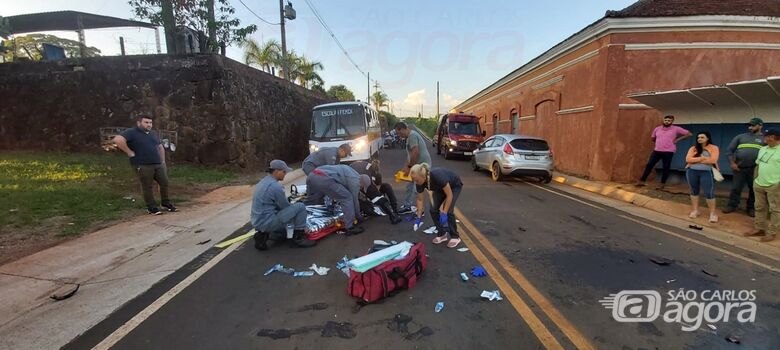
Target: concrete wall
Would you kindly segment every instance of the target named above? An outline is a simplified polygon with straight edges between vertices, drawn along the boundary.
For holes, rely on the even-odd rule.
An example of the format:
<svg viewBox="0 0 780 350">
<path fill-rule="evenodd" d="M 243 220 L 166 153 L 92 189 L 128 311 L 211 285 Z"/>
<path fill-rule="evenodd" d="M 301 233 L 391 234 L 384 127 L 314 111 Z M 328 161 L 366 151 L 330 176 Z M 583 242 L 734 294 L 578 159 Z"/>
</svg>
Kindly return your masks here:
<svg viewBox="0 0 780 350">
<path fill-rule="evenodd" d="M 511 131 L 511 122 L 507 122 L 513 109 L 519 110 L 521 118 L 519 133 L 543 137 L 549 141 L 555 153 L 556 168 L 561 171 L 599 180 L 632 181 L 639 177 L 653 145 L 649 138 L 650 131 L 661 122 L 661 112 L 651 109 L 620 109 L 619 104 L 637 104 L 627 94 L 644 91 L 660 91 L 718 84 L 780 75 L 780 50 L 742 49 L 690 49 L 625 51 L 625 44 L 656 43 L 723 42 L 728 43 L 780 43 L 780 37 L 774 33 L 742 31 L 664 31 L 656 32 L 610 34 L 569 52 L 497 89 L 460 109 L 482 117 L 483 128 L 490 135 L 494 131 L 493 115 L 498 115 L 498 132 L 503 133 Z M 569 113 L 573 108 L 590 107 L 582 111 Z M 554 83 L 556 77 L 562 78 Z"/>
<path fill-rule="evenodd" d="M 0 65 L 0 149 L 26 149 L 76 151 L 100 150 L 99 127 L 134 126 L 134 116 L 143 113 L 155 116 L 155 129 L 176 131 L 178 135 L 177 151 L 170 153 L 173 160 L 211 165 L 255 169 L 264 167 L 267 160 L 276 157 L 292 161 L 301 160 L 308 152 L 307 144 L 312 106 L 327 102 L 326 97 L 218 55 L 197 55 L 181 56 L 152 55 L 144 56 L 108 57 L 52 62 L 24 62 Z"/>
</svg>

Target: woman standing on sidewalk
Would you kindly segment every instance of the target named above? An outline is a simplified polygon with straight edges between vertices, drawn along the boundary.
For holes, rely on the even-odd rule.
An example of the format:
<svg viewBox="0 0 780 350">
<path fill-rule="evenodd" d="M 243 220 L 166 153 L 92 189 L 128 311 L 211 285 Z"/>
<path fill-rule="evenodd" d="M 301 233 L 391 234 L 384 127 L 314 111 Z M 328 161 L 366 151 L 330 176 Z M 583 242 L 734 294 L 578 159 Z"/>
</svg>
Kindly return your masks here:
<svg viewBox="0 0 780 350">
<path fill-rule="evenodd" d="M 434 245 L 447 242 L 448 248 L 455 248 L 461 241 L 457 229 L 457 222 L 454 213 L 455 204 L 463 187 L 460 177 L 454 172 L 445 168 L 436 168 L 430 169 L 427 163 L 413 165 L 410 170 L 411 178 L 416 186 L 417 198 L 417 208 L 415 225 L 421 225 L 424 205 L 424 193 L 426 188 L 431 191 L 433 199 L 430 212 L 438 231 L 438 235 L 433 240 Z"/>
<path fill-rule="evenodd" d="M 687 154 L 686 159 L 687 164 L 686 177 L 691 190 L 691 194 L 692 210 L 689 216 L 693 218 L 699 217 L 699 198 L 700 190 L 703 189 L 709 211 L 709 222 L 715 223 L 719 220 L 715 212 L 716 206 L 716 202 L 714 190 L 715 182 L 713 172 L 718 167 L 719 149 L 716 145 L 711 144 L 711 135 L 707 132 L 701 132 L 697 134 L 696 144 L 690 148 Z"/>
</svg>

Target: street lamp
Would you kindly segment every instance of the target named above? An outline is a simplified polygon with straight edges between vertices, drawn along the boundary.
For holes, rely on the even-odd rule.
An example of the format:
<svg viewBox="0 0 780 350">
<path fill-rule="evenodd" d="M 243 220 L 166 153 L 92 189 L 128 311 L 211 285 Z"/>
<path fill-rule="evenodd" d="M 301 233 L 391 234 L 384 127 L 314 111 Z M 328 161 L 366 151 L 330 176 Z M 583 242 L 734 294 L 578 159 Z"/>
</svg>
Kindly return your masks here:
<svg viewBox="0 0 780 350">
<path fill-rule="evenodd" d="M 289 0 L 286 6 L 283 4 L 284 0 L 279 0 L 280 6 L 280 20 L 281 34 L 282 56 L 282 66 L 284 78 L 289 81 L 289 75 L 287 61 L 286 37 L 285 30 L 285 19 L 294 20 L 296 17 L 296 12 L 292 5 L 292 4 Z"/>
</svg>

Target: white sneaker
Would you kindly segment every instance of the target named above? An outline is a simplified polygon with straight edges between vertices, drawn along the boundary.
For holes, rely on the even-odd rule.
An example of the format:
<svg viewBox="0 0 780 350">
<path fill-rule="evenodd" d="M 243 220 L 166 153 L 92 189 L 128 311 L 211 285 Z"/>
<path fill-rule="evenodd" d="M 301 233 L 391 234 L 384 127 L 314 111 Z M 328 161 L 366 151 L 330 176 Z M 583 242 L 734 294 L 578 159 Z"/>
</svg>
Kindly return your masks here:
<svg viewBox="0 0 780 350">
<path fill-rule="evenodd" d="M 690 218 L 696 218 L 701 214 L 696 210 L 692 211 L 691 212 L 689 215 Z"/>
<path fill-rule="evenodd" d="M 712 223 L 717 223 L 718 221 L 718 216 L 714 214 L 711 214 L 709 218 L 709 222 Z"/>
</svg>

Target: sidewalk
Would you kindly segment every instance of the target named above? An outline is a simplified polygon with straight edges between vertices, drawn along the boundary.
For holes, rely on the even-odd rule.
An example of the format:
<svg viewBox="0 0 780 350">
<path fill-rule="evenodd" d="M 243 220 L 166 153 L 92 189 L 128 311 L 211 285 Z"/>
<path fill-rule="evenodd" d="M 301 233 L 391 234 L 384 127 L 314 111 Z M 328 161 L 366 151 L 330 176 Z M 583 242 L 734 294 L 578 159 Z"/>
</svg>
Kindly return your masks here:
<svg viewBox="0 0 780 350">
<path fill-rule="evenodd" d="M 682 186 L 669 186 L 663 191 L 652 190 L 652 184 L 642 188 L 642 192 L 656 195 L 654 196 L 640 193 L 636 186 L 610 182 L 592 181 L 556 172 L 553 179 L 556 182 L 615 199 L 644 208 L 694 224 L 711 229 L 729 233 L 736 240 L 744 240 L 754 242 L 759 242 L 759 238 L 753 237 L 743 237 L 742 234 L 753 229 L 753 218 L 746 215 L 744 211 L 722 214 L 723 203 L 719 201 L 716 213 L 719 217 L 719 223 L 708 223 L 708 215 L 702 215 L 695 220 L 688 217 L 691 209 L 689 203 L 683 203 L 663 198 L 669 195 L 684 195 L 688 192 Z M 771 242 L 761 243 L 775 248 L 780 248 L 780 238 Z M 707 213 L 706 204 L 702 198 L 700 212 Z"/>
<path fill-rule="evenodd" d="M 178 212 L 155 216 L 142 215 L 126 222 L 75 239 L 7 264 L 0 267 L 0 342 L 0 349 L 57 349 L 96 324 L 123 305 L 149 289 L 156 283 L 180 268 L 246 224 L 249 218 L 253 185 L 220 188 L 198 199 L 195 204 Z M 79 292 L 64 301 L 54 301 L 48 297 L 58 289 L 80 283 Z M 300 179 L 304 173 L 297 169 L 286 177 L 284 184 Z"/>
</svg>

